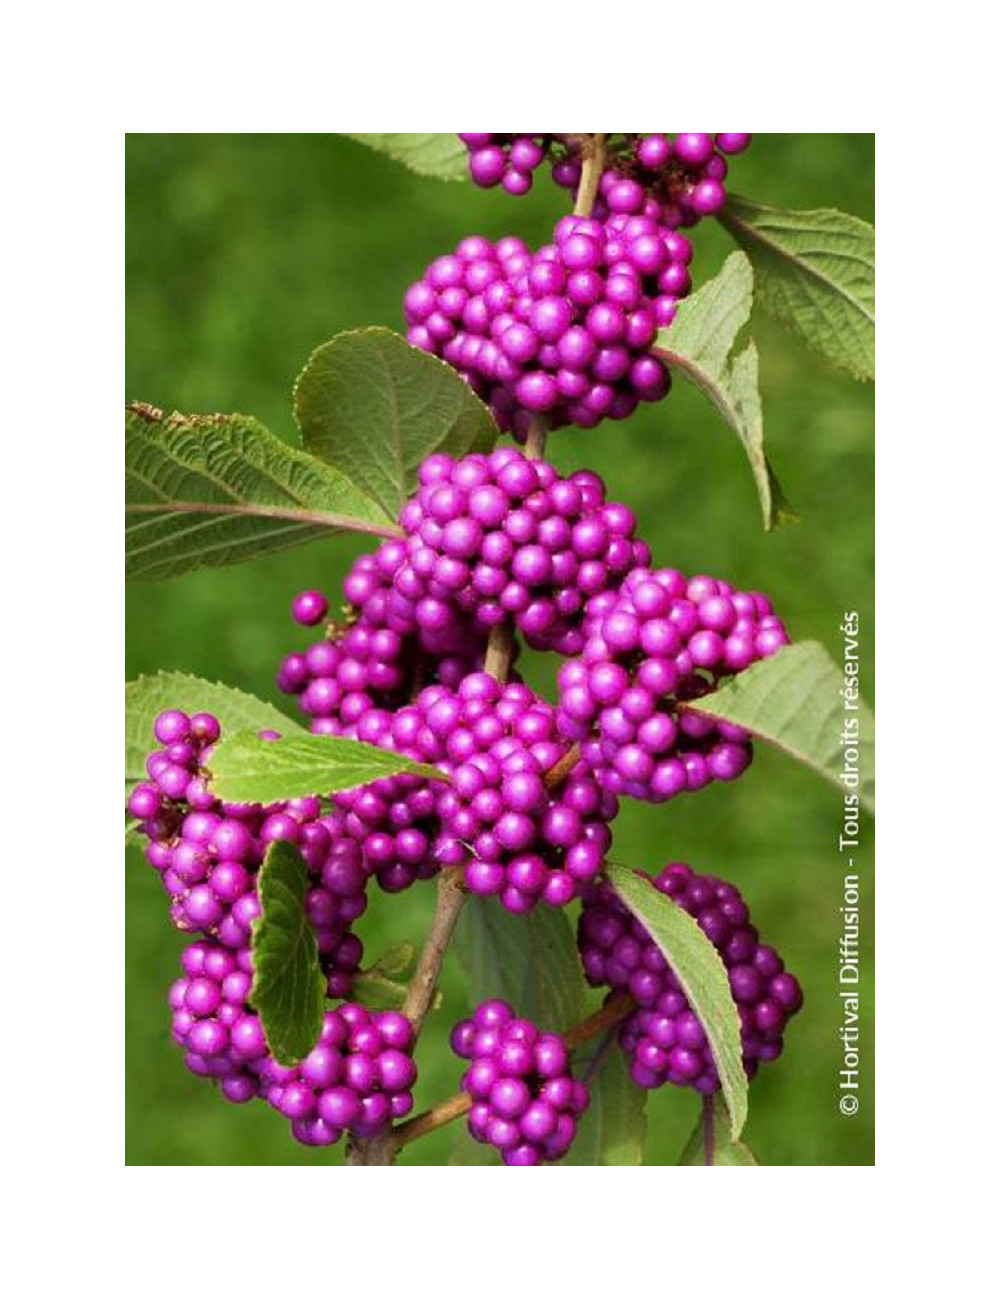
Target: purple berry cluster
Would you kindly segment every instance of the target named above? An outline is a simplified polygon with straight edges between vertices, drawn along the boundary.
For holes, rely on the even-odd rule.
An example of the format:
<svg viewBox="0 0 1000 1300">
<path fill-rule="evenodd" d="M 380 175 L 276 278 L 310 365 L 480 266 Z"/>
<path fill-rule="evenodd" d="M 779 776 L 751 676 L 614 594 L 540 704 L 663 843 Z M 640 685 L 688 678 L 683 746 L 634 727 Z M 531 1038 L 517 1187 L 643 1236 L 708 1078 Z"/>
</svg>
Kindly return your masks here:
<svg viewBox="0 0 1000 1300">
<path fill-rule="evenodd" d="M 532 188 L 534 173 L 548 157 L 553 157 L 553 146 L 564 141 L 562 136 L 542 133 L 528 134 L 458 134 L 469 153 L 469 171 L 474 184 L 484 188 L 492 188 L 499 184 L 511 196 L 525 195 Z M 579 183 L 581 163 L 568 145 L 553 160 L 553 180 L 570 189 Z"/>
<path fill-rule="evenodd" d="M 737 727 L 684 712 L 679 706 L 710 693 L 719 683 L 789 643 L 785 628 L 764 595 L 733 590 L 729 584 L 704 575 L 687 579 L 678 570 L 638 568 L 631 571 L 618 592 L 601 593 L 588 603 L 584 628 L 586 639 L 582 656 L 564 664 L 559 672 L 559 722 L 561 735 L 581 743 L 582 756 L 607 791 L 659 803 L 686 791 L 698 790 L 716 780 L 735 780 L 751 762 L 752 752 L 748 733 Z"/>
<path fill-rule="evenodd" d="M 692 249 L 687 239 L 641 211 L 643 194 L 637 185 L 639 213 L 616 212 L 606 221 L 567 215 L 556 224 L 553 243 L 531 254 L 521 239 L 507 236 L 494 244 L 475 236 L 464 239 L 453 254 L 436 259 L 403 298 L 409 342 L 450 362 L 490 406 L 501 429 L 523 439 L 532 416 L 544 414 L 553 429 L 569 423 L 591 429 L 603 419 L 626 419 L 640 402 L 657 401 L 667 393 L 671 376 L 651 349 L 659 330 L 673 320 L 678 300 L 689 292 Z"/>
<path fill-rule="evenodd" d="M 565 906 L 600 872 L 611 838 L 609 823 L 617 811 L 617 800 L 601 791 L 592 776 L 579 763 L 554 787 L 545 778 L 567 751 L 557 736 L 555 710 L 523 685 L 501 686 L 484 672 L 467 677 L 455 694 L 440 693 L 426 710 L 426 727 L 444 741 L 451 780 L 438 802 L 443 834 L 436 853 L 444 864 L 463 867 L 465 883 L 471 892 L 483 896 L 496 895 L 508 911 L 523 914 L 540 902 L 553 906 Z M 438 693 L 432 687 L 422 698 Z"/>
<path fill-rule="evenodd" d="M 419 619 L 428 608 L 453 611 L 485 633 L 510 618 L 532 648 L 573 655 L 583 649 L 582 610 L 590 597 L 618 587 L 628 572 L 649 560 L 649 547 L 635 539 L 635 519 L 628 507 L 606 501 L 604 485 L 597 475 L 583 470 L 563 479 L 552 466 L 508 448 L 456 460 L 441 454 L 430 456 L 419 469 L 419 491 L 404 507 L 399 519 L 409 539 L 406 556 L 393 579 L 394 591 L 412 602 Z"/>
<path fill-rule="evenodd" d="M 260 914 L 256 879 L 268 845 L 280 839 L 297 845 L 313 879 L 305 901 L 307 915 L 314 928 L 330 997 L 345 996 L 361 961 L 362 944 L 350 928 L 366 909 L 366 877 L 359 848 L 345 833 L 341 813 L 323 814 L 319 798 L 302 798 L 267 806 L 223 803 L 208 790 L 203 768 L 220 733 L 219 721 L 210 714 L 188 715 L 172 709 L 158 716 L 153 732 L 163 748 L 153 751 L 146 763 L 150 782 L 136 785 L 127 804 L 147 838 L 146 858 L 160 876 L 171 902 L 170 919 L 183 932 L 204 934 L 232 952 L 249 954 L 252 926 Z"/>
<path fill-rule="evenodd" d="M 528 1020 L 516 1018 L 513 1010 L 505 1001 L 491 1000 L 481 1004 L 470 1019 L 459 1022 L 452 1031 L 451 1043 L 456 1055 L 471 1062 L 462 1079 L 462 1087 L 472 1100 L 467 1127 L 474 1140 L 497 1148 L 506 1166 L 536 1165 L 561 1158 L 569 1149 L 576 1134 L 577 1121 L 590 1102 L 586 1085 L 572 1078 L 568 1052 L 560 1036 L 543 1033 Z"/>
<path fill-rule="evenodd" d="M 695 225 L 702 217 L 715 215 L 723 208 L 726 198 L 724 183 L 728 173 L 727 156 L 745 152 L 751 141 L 750 134 L 706 134 L 683 133 L 675 135 L 651 134 L 631 138 L 629 146 L 615 158 L 612 168 L 604 173 L 601 184 L 601 196 L 610 211 L 621 210 L 610 200 L 616 191 L 626 193 L 625 186 L 637 188 L 645 198 L 657 203 L 657 220 L 662 226 L 673 229 Z M 594 215 L 602 216 L 604 208 L 598 205 Z"/>
<path fill-rule="evenodd" d="M 629 1058 L 633 1080 L 644 1089 L 668 1083 L 691 1086 L 704 1095 L 717 1091 L 720 1084 L 705 1033 L 658 946 L 607 885 L 596 885 L 585 896 L 577 935 L 586 978 L 590 984 L 628 991 L 639 1006 L 622 1024 L 619 1040 Z M 740 1016 L 744 1066 L 749 1079 L 755 1075 L 760 1063 L 776 1059 L 782 1051 L 785 1026 L 802 1004 L 802 990 L 773 948 L 760 944 L 745 904 L 735 886 L 709 876 L 698 876 L 686 864 L 667 865 L 651 883 L 692 916 L 722 956 Z"/>
<path fill-rule="evenodd" d="M 325 1146 L 337 1142 L 346 1131 L 359 1138 L 373 1137 L 411 1110 L 417 1070 L 412 1057 L 413 1029 L 408 1019 L 396 1012 L 373 1012 L 350 1002 L 325 1012 L 321 1036 L 312 1051 L 295 1067 L 280 1066 L 269 1053 L 260 1021 L 248 1004 L 253 975 L 248 951 L 236 954 L 218 944 L 203 941 L 192 944 L 182 955 L 183 976 L 170 989 L 173 1037 L 184 1048 L 186 1065 L 196 1075 L 218 1079 L 224 1097 L 239 1104 L 261 1096 L 291 1121 L 293 1137 L 306 1145 Z"/>
<path fill-rule="evenodd" d="M 358 729 L 358 738 L 440 767 L 450 781 L 440 783 L 404 774 L 336 795 L 333 802 L 344 815 L 344 829 L 360 847 L 365 868 L 393 893 L 446 867 L 461 867 L 467 889 L 481 896 L 497 895 L 507 911 L 525 913 L 542 901 L 551 906 L 567 905 L 600 872 L 611 837 L 609 823 L 617 812 L 617 800 L 600 789 L 592 775 L 579 762 L 551 786 L 545 778 L 565 757 L 568 747 L 558 736 L 555 709 L 520 682 L 503 686 L 484 672 L 465 676 L 456 692 L 439 685 L 424 688 L 413 704 L 392 712 L 372 710 Z"/>
<path fill-rule="evenodd" d="M 409 555 L 405 542 L 390 541 L 355 562 L 344 583 L 346 623 L 328 625 L 324 637 L 303 652 L 290 653 L 282 663 L 276 680 L 280 690 L 297 698 L 315 733 L 354 736 L 359 723 L 371 709 L 394 708 L 407 701 L 420 684 L 434 681 L 455 687 L 465 674 L 481 665 L 488 635 L 452 603 L 429 596 L 416 604 L 395 589 L 393 580 Z M 323 619 L 330 605 L 321 593 L 311 592 L 297 596 L 292 615 L 300 624 L 311 627 Z"/>
</svg>

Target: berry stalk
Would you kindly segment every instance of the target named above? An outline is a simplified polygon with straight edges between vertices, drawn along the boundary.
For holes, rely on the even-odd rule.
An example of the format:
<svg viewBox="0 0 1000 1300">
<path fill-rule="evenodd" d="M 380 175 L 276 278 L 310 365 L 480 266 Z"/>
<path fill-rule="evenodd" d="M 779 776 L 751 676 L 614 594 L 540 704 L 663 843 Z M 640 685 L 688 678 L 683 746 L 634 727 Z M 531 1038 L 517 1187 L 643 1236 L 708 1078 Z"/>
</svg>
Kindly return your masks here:
<svg viewBox="0 0 1000 1300">
<path fill-rule="evenodd" d="M 600 181 L 605 167 L 605 133 L 599 133 L 582 137 L 582 146 L 583 160 L 581 178 L 574 208 L 574 216 L 590 217 L 599 192 Z"/>
</svg>

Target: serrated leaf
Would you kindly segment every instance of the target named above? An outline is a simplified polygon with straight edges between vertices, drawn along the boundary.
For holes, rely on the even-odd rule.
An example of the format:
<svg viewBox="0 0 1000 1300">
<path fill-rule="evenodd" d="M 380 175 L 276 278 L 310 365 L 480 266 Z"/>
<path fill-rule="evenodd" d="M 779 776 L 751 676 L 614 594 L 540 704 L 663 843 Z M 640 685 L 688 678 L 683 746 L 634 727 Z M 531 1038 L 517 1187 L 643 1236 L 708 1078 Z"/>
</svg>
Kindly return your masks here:
<svg viewBox="0 0 1000 1300">
<path fill-rule="evenodd" d="M 460 180 L 468 175 L 468 152 L 456 134 L 418 134 L 414 133 L 362 134 L 345 134 L 350 138 L 390 157 L 420 174 L 446 180 Z"/>
<path fill-rule="evenodd" d="M 738 195 L 730 195 L 719 219 L 750 256 L 756 273 L 756 294 L 765 309 L 796 332 L 805 342 L 833 363 L 863 380 L 875 379 L 875 228 L 858 218 L 832 209 L 793 211 L 761 205 Z"/>
<path fill-rule="evenodd" d="M 178 709 L 190 714 L 207 711 L 219 719 L 223 737 L 236 730 L 275 730 L 286 736 L 303 731 L 299 725 L 271 705 L 239 689 L 179 672 L 160 672 L 125 684 L 126 788 L 146 779 L 145 762 L 148 755 L 158 744 L 153 735 L 153 724 L 158 714 L 168 709 Z"/>
<path fill-rule="evenodd" d="M 607 864 L 607 877 L 613 889 L 629 910 L 643 925 L 666 959 L 707 1037 L 727 1105 L 732 1141 L 738 1139 L 746 1119 L 748 1106 L 748 1085 L 743 1065 L 739 1014 L 731 994 L 728 975 L 720 955 L 694 919 L 671 899 L 657 890 L 647 876 L 617 864 Z"/>
<path fill-rule="evenodd" d="M 498 436 L 498 428 L 485 405 L 451 366 L 406 342 L 401 336 L 385 328 L 367 328 L 340 334 L 315 350 L 297 381 L 294 396 L 295 412 L 306 448 L 357 484 L 393 520 L 416 486 L 418 465 L 432 452 L 445 452 L 457 456 L 491 449 Z"/>
<path fill-rule="evenodd" d="M 369 968 L 355 975 L 352 987 L 352 998 L 372 1010 L 400 1010 L 404 1004 L 408 988 L 407 982 L 415 969 L 417 960 L 417 950 L 413 944 L 405 942 L 390 946 Z M 440 1005 L 440 991 L 438 989 L 432 1009 Z"/>
<path fill-rule="evenodd" d="M 383 952 L 370 969 L 385 977 L 396 978 L 408 978 L 415 971 L 418 955 L 415 945 L 408 942 L 401 942 L 392 945 Z"/>
<path fill-rule="evenodd" d="M 253 730 L 226 735 L 214 748 L 209 763 L 211 790 L 225 801 L 265 804 L 312 795 L 324 795 L 355 788 L 384 777 L 405 773 L 445 781 L 449 778 L 436 767 L 413 762 L 392 752 L 367 743 L 349 739 L 304 733 L 274 741 L 261 740 Z"/>
<path fill-rule="evenodd" d="M 307 865 L 297 847 L 286 841 L 275 841 L 268 847 L 257 881 L 262 915 L 253 924 L 251 943 L 254 976 L 249 999 L 259 1016 L 271 1055 L 283 1066 L 295 1065 L 313 1049 L 321 1033 L 327 984 L 320 967 L 316 937 L 305 913 L 304 900 L 309 884 Z"/>
<path fill-rule="evenodd" d="M 753 299 L 753 273 L 748 258 L 740 252 L 729 255 L 719 274 L 678 305 L 675 321 L 666 329 L 660 331 L 653 350 L 706 395 L 743 444 L 754 477 L 766 529 L 798 520 L 775 476 L 763 448 L 763 416 L 759 389 L 757 349 L 751 340 L 739 354 L 732 351 L 737 336 L 750 317 Z"/>
<path fill-rule="evenodd" d="M 404 1004 L 407 992 L 407 985 L 372 970 L 355 974 L 351 988 L 351 998 L 372 1011 L 400 1010 Z"/>
<path fill-rule="evenodd" d="M 562 1032 L 582 1018 L 586 991 L 575 941 L 569 922 L 561 910 L 540 906 L 523 916 L 508 913 L 496 899 L 470 896 L 455 930 L 454 947 L 469 978 L 471 1001 L 475 1004 L 487 998 L 502 998 L 511 1004 L 518 1015 L 526 1017 L 548 1032 Z"/>
<path fill-rule="evenodd" d="M 304 451 L 287 446 L 254 419 L 240 415 L 160 417 L 160 413 L 144 406 L 126 410 L 126 577 L 162 580 L 201 567 L 229 565 L 321 538 L 337 531 L 356 531 L 382 536 L 398 535 L 394 520 L 364 490 L 331 466 Z"/>
<path fill-rule="evenodd" d="M 724 1103 L 717 1093 L 711 1098 L 705 1098 L 703 1102 L 703 1112 L 677 1164 L 692 1166 L 756 1166 L 760 1164 L 751 1150 L 742 1140 L 733 1141 L 729 1134 L 728 1118 Z"/>
<path fill-rule="evenodd" d="M 590 1077 L 585 1070 L 583 1076 L 590 1092 L 590 1103 L 580 1120 L 573 1144 L 561 1163 L 567 1165 L 642 1165 L 646 1129 L 645 1107 L 648 1094 L 631 1080 L 626 1060 L 614 1040 L 607 1046 L 596 1070 Z"/>
<path fill-rule="evenodd" d="M 845 793 L 857 795 L 862 806 L 875 815 L 874 716 L 857 691 L 857 676 L 846 677 L 823 646 L 815 642 L 801 642 L 789 646 L 740 673 L 711 694 L 684 709 L 741 726 L 812 768 Z M 857 778 L 849 771 L 845 780 L 845 763 L 855 748 L 858 752 L 850 767 L 856 770 Z M 851 694 L 843 694 L 850 682 Z"/>
</svg>

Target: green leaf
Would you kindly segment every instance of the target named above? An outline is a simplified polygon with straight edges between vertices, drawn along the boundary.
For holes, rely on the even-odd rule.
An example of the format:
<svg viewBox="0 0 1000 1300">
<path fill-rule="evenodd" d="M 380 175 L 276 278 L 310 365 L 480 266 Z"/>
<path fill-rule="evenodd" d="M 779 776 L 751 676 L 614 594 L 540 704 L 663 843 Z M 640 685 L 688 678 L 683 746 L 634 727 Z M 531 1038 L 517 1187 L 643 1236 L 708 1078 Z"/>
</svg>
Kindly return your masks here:
<svg viewBox="0 0 1000 1300">
<path fill-rule="evenodd" d="M 469 978 L 471 998 L 474 1004 L 488 998 L 502 998 L 511 1004 L 518 1015 L 530 1019 L 547 1032 L 562 1032 L 582 1018 L 586 992 L 574 937 L 568 920 L 561 910 L 540 906 L 525 915 L 514 915 L 504 910 L 496 899 L 471 896 L 465 906 L 455 933 L 454 947 Z"/>
<path fill-rule="evenodd" d="M 356 740 L 305 733 L 274 741 L 261 740 L 252 730 L 227 735 L 214 747 L 209 763 L 211 790 L 225 801 L 267 804 L 312 795 L 322 795 L 355 788 L 383 777 L 404 773 L 446 781 L 446 775 L 436 767 L 413 762 L 390 751 Z"/>
<path fill-rule="evenodd" d="M 188 674 L 176 672 L 162 672 L 142 677 L 125 685 L 126 788 L 146 779 L 145 762 L 151 750 L 160 747 L 153 734 L 153 725 L 158 714 L 169 709 L 179 709 L 189 714 L 209 712 L 218 718 L 224 736 L 235 730 L 276 730 L 287 736 L 303 731 L 297 723 L 266 702 L 233 687 L 206 681 Z"/>
<path fill-rule="evenodd" d="M 369 969 L 387 977 L 408 979 L 414 972 L 417 964 L 417 950 L 414 944 L 407 942 L 400 942 L 390 946 Z"/>
<path fill-rule="evenodd" d="M 352 998 L 372 1010 L 400 1010 L 404 1004 L 408 987 L 407 982 L 415 970 L 418 952 L 412 943 L 392 944 L 371 967 L 355 975 L 352 987 Z M 437 1009 L 442 998 L 438 989 L 431 1009 Z"/>
<path fill-rule="evenodd" d="M 837 666 L 824 647 L 817 642 L 802 642 L 791 645 L 733 677 L 716 691 L 693 704 L 680 707 L 743 727 L 806 764 L 845 793 L 857 795 L 862 806 L 875 815 L 874 717 L 858 692 L 858 679 Z"/>
<path fill-rule="evenodd" d="M 383 536 L 399 535 L 393 516 L 339 471 L 303 451 L 288 446 L 252 418 L 240 415 L 166 416 L 144 405 L 126 409 L 126 577 L 162 580 L 200 567 L 228 565 L 322 538 L 336 531 L 356 531 Z"/>
<path fill-rule="evenodd" d="M 456 134 L 418 134 L 414 133 L 378 134 L 345 134 L 350 138 L 390 157 L 420 174 L 446 180 L 460 180 L 468 176 L 468 151 Z"/>
<path fill-rule="evenodd" d="M 327 984 L 320 967 L 316 937 L 304 910 L 304 898 L 310 883 L 306 864 L 298 848 L 286 841 L 274 841 L 267 850 L 258 878 L 261 915 L 253 925 L 251 944 L 254 974 L 249 1000 L 258 1013 L 271 1055 L 282 1065 L 293 1066 L 313 1049 L 321 1033 Z"/>
<path fill-rule="evenodd" d="M 766 529 L 798 520 L 775 476 L 763 448 L 763 420 L 758 378 L 758 358 L 755 344 L 751 340 L 740 353 L 733 352 L 736 337 L 750 317 L 753 299 L 753 271 L 744 253 L 733 253 L 728 257 L 719 274 L 679 304 L 674 322 L 659 334 L 653 350 L 706 395 L 743 444 L 754 477 Z"/>
<path fill-rule="evenodd" d="M 608 864 L 607 874 L 610 884 L 626 906 L 647 930 L 669 964 L 707 1036 L 728 1108 L 732 1140 L 738 1139 L 746 1119 L 748 1106 L 748 1085 L 743 1066 L 739 1015 L 731 993 L 726 969 L 718 952 L 693 918 L 668 897 L 657 890 L 647 876 L 617 864 Z"/>
<path fill-rule="evenodd" d="M 756 1166 L 760 1163 L 746 1144 L 741 1140 L 734 1141 L 729 1137 L 725 1104 L 719 1095 L 715 1094 L 712 1098 L 703 1098 L 703 1113 L 680 1158 L 679 1165 Z"/>
<path fill-rule="evenodd" d="M 392 979 L 373 970 L 359 973 L 354 977 L 351 988 L 351 998 L 371 1010 L 376 1011 L 399 1010 L 403 1007 L 407 992 L 407 984 Z"/>
<path fill-rule="evenodd" d="M 859 379 L 874 380 L 875 368 L 875 232 L 872 226 L 858 218 L 833 210 L 792 211 L 760 205 L 740 196 L 731 194 L 719 219 L 750 256 L 756 272 L 757 295 L 764 308 L 802 337 L 808 345 Z"/>
<path fill-rule="evenodd" d="M 401 336 L 383 328 L 368 328 L 340 334 L 315 350 L 297 381 L 294 396 L 295 412 L 306 448 L 359 486 L 393 520 L 416 486 L 418 465 L 432 452 L 446 452 L 456 456 L 491 448 L 499 435 L 490 412 L 451 366 L 406 342 Z"/>
<path fill-rule="evenodd" d="M 603 1054 L 593 1075 L 583 1074 L 590 1092 L 590 1103 L 580 1120 L 573 1144 L 561 1163 L 567 1165 L 642 1165 L 646 1126 L 645 1108 L 647 1093 L 632 1081 L 624 1055 L 617 1047 L 617 1027 L 611 1030 L 612 1040 L 605 1044 Z"/>
</svg>

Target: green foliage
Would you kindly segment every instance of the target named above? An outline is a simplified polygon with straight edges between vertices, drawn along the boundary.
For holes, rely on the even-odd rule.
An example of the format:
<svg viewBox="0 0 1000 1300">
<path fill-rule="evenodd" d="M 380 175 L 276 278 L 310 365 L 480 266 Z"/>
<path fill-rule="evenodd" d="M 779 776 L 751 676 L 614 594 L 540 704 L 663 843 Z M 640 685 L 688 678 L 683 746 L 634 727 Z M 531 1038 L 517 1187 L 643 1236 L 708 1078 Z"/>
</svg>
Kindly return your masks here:
<svg viewBox="0 0 1000 1300">
<path fill-rule="evenodd" d="M 750 464 L 762 510 L 765 529 L 796 521 L 798 517 L 787 501 L 763 450 L 763 419 L 758 377 L 758 355 L 752 340 L 737 355 L 734 351 L 735 338 L 749 319 L 753 300 L 753 273 L 748 259 L 741 253 L 730 254 L 719 274 L 678 305 L 675 321 L 659 333 L 654 349 L 672 368 L 682 374 L 709 398 L 743 445 Z"/>
<path fill-rule="evenodd" d="M 230 730 L 276 730 L 286 735 L 301 731 L 299 725 L 269 704 L 241 690 L 218 683 L 209 682 L 188 674 L 175 672 L 160 672 L 125 684 L 125 763 L 127 787 L 146 779 L 145 762 L 148 755 L 158 744 L 153 734 L 153 725 L 157 716 L 166 710 L 179 709 L 189 714 L 209 712 L 218 718 L 224 738 Z"/>
<path fill-rule="evenodd" d="M 326 981 L 320 968 L 316 937 L 305 913 L 304 900 L 309 883 L 307 866 L 298 848 L 286 841 L 274 841 L 268 848 L 257 880 L 262 915 L 254 922 L 251 945 L 254 975 L 249 1001 L 258 1013 L 270 1052 L 281 1065 L 293 1066 L 313 1049 L 321 1033 L 326 993 Z"/>
<path fill-rule="evenodd" d="M 875 815 L 874 717 L 858 693 L 857 676 L 847 678 L 822 645 L 815 642 L 801 642 L 782 648 L 778 653 L 752 666 L 694 705 L 683 705 L 687 710 L 742 726 L 807 765 L 843 791 L 858 794 L 862 806 Z M 847 785 L 842 778 L 845 767 L 845 748 L 858 748 L 857 782 Z M 847 688 L 853 693 L 846 697 L 842 694 Z"/>
<path fill-rule="evenodd" d="M 394 520 L 371 498 L 332 467 L 299 450 L 288 447 L 254 419 L 243 415 L 162 416 L 145 407 L 126 410 L 126 577 L 162 580 L 200 567 L 229 565 L 316 540 L 334 531 L 359 531 L 386 537 L 396 534 Z"/>
<path fill-rule="evenodd" d="M 732 1140 L 729 1135 L 725 1105 L 721 1097 L 717 1093 L 710 1099 L 704 1099 L 703 1113 L 681 1155 L 678 1165 L 719 1166 L 755 1166 L 760 1163 L 746 1144 L 741 1140 Z"/>
<path fill-rule="evenodd" d="M 351 997 L 373 1011 L 400 1010 L 405 1002 L 409 980 L 415 971 L 417 956 L 416 948 L 410 943 L 398 943 L 387 949 L 374 964 L 354 977 Z M 441 996 L 438 990 L 432 1005 L 435 1010 L 440 1004 Z"/>
<path fill-rule="evenodd" d="M 401 336 L 381 327 L 343 332 L 314 351 L 295 385 L 295 412 L 307 449 L 335 468 L 376 502 L 392 521 L 416 486 L 418 465 L 432 452 L 446 452 L 458 457 L 472 451 L 490 450 L 499 434 L 491 414 L 453 367 L 408 343 Z"/>
<path fill-rule="evenodd" d="M 707 1036 L 728 1109 L 732 1140 L 738 1139 L 746 1119 L 748 1104 L 748 1084 L 743 1068 L 739 1016 L 731 994 L 727 972 L 718 952 L 693 918 L 668 897 L 657 890 L 646 876 L 623 866 L 608 864 L 607 874 L 610 884 L 629 910 L 643 925 L 669 964 Z"/>
<path fill-rule="evenodd" d="M 616 1043 L 616 1027 L 609 1031 L 611 1037 L 596 1048 L 600 1058 L 593 1074 L 582 1073 L 590 1092 L 590 1103 L 579 1122 L 573 1145 L 561 1163 L 568 1165 L 642 1165 L 647 1123 L 645 1114 L 646 1092 L 632 1081 L 626 1060 Z M 576 1055 L 585 1059 L 586 1048 Z"/>
<path fill-rule="evenodd" d="M 324 795 L 352 789 L 383 777 L 406 773 L 446 781 L 447 777 L 438 768 L 413 762 L 394 753 L 364 742 L 338 737 L 304 734 L 278 740 L 262 740 L 252 731 L 242 731 L 226 736 L 214 747 L 209 764 L 211 789 L 224 801 L 267 804 L 317 794 Z"/>
<path fill-rule="evenodd" d="M 468 152 L 456 134 L 427 134 L 389 133 L 385 134 L 348 134 L 347 137 L 387 155 L 421 175 L 447 180 L 462 180 L 468 173 Z"/>
<path fill-rule="evenodd" d="M 875 379 L 875 234 L 873 226 L 853 216 L 830 209 L 795 211 L 761 205 L 731 194 L 719 219 L 750 256 L 757 275 L 757 293 L 763 306 L 835 365 L 864 380 Z"/>
<path fill-rule="evenodd" d="M 550 1032 L 562 1032 L 582 1018 L 586 993 L 574 936 L 562 910 L 541 906 L 522 916 L 510 914 L 496 900 L 472 896 L 466 904 L 455 932 L 454 948 L 468 975 L 470 997 L 474 1005 L 488 998 L 502 998 L 512 1005 L 517 1013 Z"/>
</svg>

